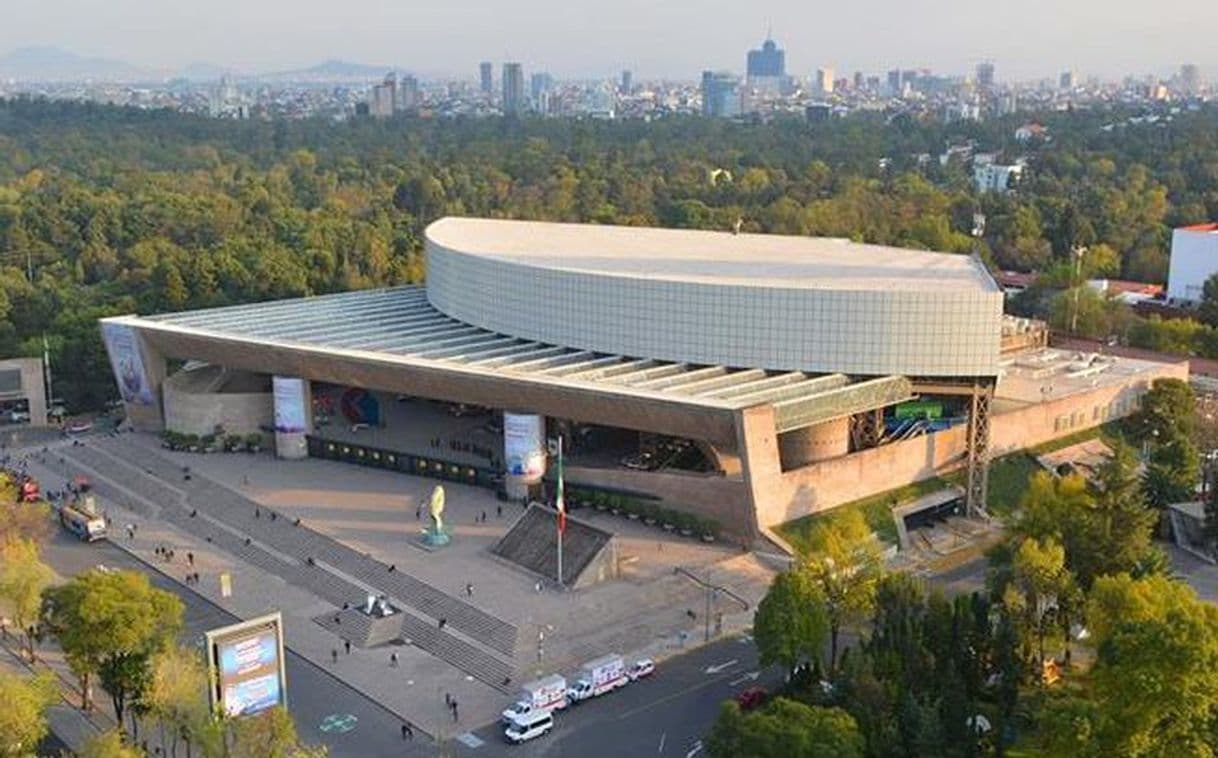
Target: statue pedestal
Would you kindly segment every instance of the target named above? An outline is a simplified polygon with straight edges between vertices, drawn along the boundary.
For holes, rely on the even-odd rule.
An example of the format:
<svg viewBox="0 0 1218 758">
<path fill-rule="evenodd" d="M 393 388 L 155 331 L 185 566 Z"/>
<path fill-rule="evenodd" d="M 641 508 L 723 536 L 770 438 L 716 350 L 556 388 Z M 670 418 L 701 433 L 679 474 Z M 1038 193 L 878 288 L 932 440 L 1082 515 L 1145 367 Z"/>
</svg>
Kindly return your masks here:
<svg viewBox="0 0 1218 758">
<path fill-rule="evenodd" d="M 433 526 L 425 529 L 421 533 L 421 540 L 425 547 L 434 548 L 446 546 L 451 540 L 451 536 L 447 529 L 443 527 L 437 528 Z"/>
</svg>

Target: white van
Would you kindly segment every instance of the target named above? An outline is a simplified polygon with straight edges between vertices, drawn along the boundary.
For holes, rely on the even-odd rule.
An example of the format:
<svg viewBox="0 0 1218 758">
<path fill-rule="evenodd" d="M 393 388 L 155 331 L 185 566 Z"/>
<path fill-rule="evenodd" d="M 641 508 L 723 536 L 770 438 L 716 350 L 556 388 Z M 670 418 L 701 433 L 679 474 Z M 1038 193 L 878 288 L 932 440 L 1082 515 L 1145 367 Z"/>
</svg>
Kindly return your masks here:
<svg viewBox="0 0 1218 758">
<path fill-rule="evenodd" d="M 507 726 L 504 732 L 505 738 L 513 744 L 519 744 L 544 735 L 553 728 L 553 718 L 551 713 L 547 711 L 536 711 L 515 720 Z"/>
</svg>

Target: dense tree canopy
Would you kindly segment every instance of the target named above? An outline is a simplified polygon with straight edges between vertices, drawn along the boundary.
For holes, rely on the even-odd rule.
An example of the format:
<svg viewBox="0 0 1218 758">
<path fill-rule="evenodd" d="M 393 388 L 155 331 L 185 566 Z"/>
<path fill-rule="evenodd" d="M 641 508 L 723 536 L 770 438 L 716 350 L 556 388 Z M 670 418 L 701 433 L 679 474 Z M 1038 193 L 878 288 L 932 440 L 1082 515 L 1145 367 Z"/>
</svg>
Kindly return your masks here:
<svg viewBox="0 0 1218 758">
<path fill-rule="evenodd" d="M 112 392 L 95 319 L 117 313 L 171 310 L 418 281 L 424 276 L 419 241 L 423 225 L 443 214 L 729 229 L 740 218 L 746 231 L 840 236 L 892 245 L 970 252 L 973 213 L 983 211 L 989 221 L 978 249 L 1000 266 L 1040 270 L 1068 265 L 1072 246 L 1091 246 L 1088 273 L 1162 279 L 1170 226 L 1218 217 L 1218 132 L 1213 111 L 1179 114 L 1169 123 L 1103 128 L 1131 115 L 1121 111 L 1040 114 L 1053 139 L 1034 146 L 1018 146 L 1012 137 L 1019 118 L 947 125 L 863 114 L 812 126 L 792 117 L 761 125 L 680 118 L 650 122 L 443 120 L 236 122 L 84 104 L 20 100 L 0 102 L 0 354 L 40 354 L 47 334 L 57 390 L 74 410 L 96 407 Z M 1027 155 L 1030 168 L 1017 193 L 976 195 L 966 163 L 934 160 L 950 145 L 969 141 L 1011 159 Z"/>
</svg>

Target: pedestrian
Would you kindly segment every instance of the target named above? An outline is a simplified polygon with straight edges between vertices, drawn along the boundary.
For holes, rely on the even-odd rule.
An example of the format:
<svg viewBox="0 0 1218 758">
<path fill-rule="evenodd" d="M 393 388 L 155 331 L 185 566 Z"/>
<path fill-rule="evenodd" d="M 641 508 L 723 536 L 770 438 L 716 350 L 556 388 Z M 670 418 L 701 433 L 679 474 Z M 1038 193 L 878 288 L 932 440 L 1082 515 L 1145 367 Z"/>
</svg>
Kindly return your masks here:
<svg viewBox="0 0 1218 758">
<path fill-rule="evenodd" d="M 398 668 L 398 655 L 396 652 L 392 652 L 390 658 L 390 666 L 394 668 Z"/>
<path fill-rule="evenodd" d="M 536 593 L 540 594 L 543 589 L 543 583 L 539 580 L 535 584 L 535 589 Z"/>
<path fill-rule="evenodd" d="M 332 648 L 331 653 L 332 663 L 336 664 L 338 659 L 338 653 L 337 649 Z"/>
<path fill-rule="evenodd" d="M 447 622 L 446 618 L 441 617 L 438 621 L 438 626 L 439 630 L 443 630 L 445 627 Z"/>
<path fill-rule="evenodd" d="M 481 519 L 483 523 L 486 523 L 487 519 L 487 514 L 485 510 L 481 512 Z"/>
<path fill-rule="evenodd" d="M 271 510 L 270 515 L 270 519 L 273 523 L 277 518 L 277 512 Z"/>
<path fill-rule="evenodd" d="M 465 589 L 467 597 L 472 597 L 473 593 L 473 587 L 472 583 L 467 583 Z"/>
<path fill-rule="evenodd" d="M 195 574 L 194 572 L 194 582 L 197 586 L 200 580 L 200 575 L 197 571 Z"/>
<path fill-rule="evenodd" d="M 254 515 L 256 519 L 260 519 L 261 515 L 260 513 L 260 509 L 256 506 L 254 510 Z"/>
<path fill-rule="evenodd" d="M 503 514 L 502 508 L 502 504 L 497 504 L 496 509 L 497 513 L 497 517 L 501 518 Z"/>
<path fill-rule="evenodd" d="M 133 540 L 135 535 L 135 529 L 134 525 L 130 523 L 126 525 L 126 530 L 129 540 Z"/>
<path fill-rule="evenodd" d="M 456 700 L 454 699 L 451 706 L 452 711 L 453 721 L 455 722 L 459 721 L 458 704 Z"/>
<path fill-rule="evenodd" d="M 452 705 L 452 698 L 451 694 L 446 692 L 445 695 L 445 703 L 447 707 L 451 709 Z"/>
<path fill-rule="evenodd" d="M 401 726 L 401 734 L 403 740 L 413 740 L 413 733 L 409 725 L 404 722 Z"/>
<path fill-rule="evenodd" d="M 346 655 L 350 655 L 351 651 L 351 644 L 349 640 L 344 640 L 344 646 Z"/>
<path fill-rule="evenodd" d="M 417 521 L 421 519 L 421 503 L 416 505 L 416 519 Z"/>
<path fill-rule="evenodd" d="M 189 566 L 193 567 L 194 563 L 194 559 L 193 552 L 188 551 L 187 556 L 187 562 Z"/>
</svg>

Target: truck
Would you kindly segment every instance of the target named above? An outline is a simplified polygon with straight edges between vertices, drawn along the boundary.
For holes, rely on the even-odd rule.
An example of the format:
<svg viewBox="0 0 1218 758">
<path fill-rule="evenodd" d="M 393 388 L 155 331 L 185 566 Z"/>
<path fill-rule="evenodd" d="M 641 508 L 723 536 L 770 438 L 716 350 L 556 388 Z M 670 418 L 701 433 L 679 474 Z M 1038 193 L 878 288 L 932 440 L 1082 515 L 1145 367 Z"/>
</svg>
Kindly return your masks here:
<svg viewBox="0 0 1218 758">
<path fill-rule="evenodd" d="M 577 681 L 567 690 L 567 698 L 573 702 L 578 702 L 610 692 L 628 683 L 629 681 L 624 660 L 620 654 L 609 654 L 583 664 Z"/>
<path fill-rule="evenodd" d="M 59 510 L 59 519 L 62 526 L 83 541 L 91 542 L 106 538 L 106 525 L 105 518 L 97 512 L 94 497 L 90 494 L 83 494 L 70 503 L 65 503 Z"/>
<path fill-rule="evenodd" d="M 537 712 L 548 712 L 564 709 L 567 705 L 567 682 L 563 676 L 555 674 L 522 684 L 518 700 L 502 712 L 503 721 L 508 727 Z"/>
</svg>

